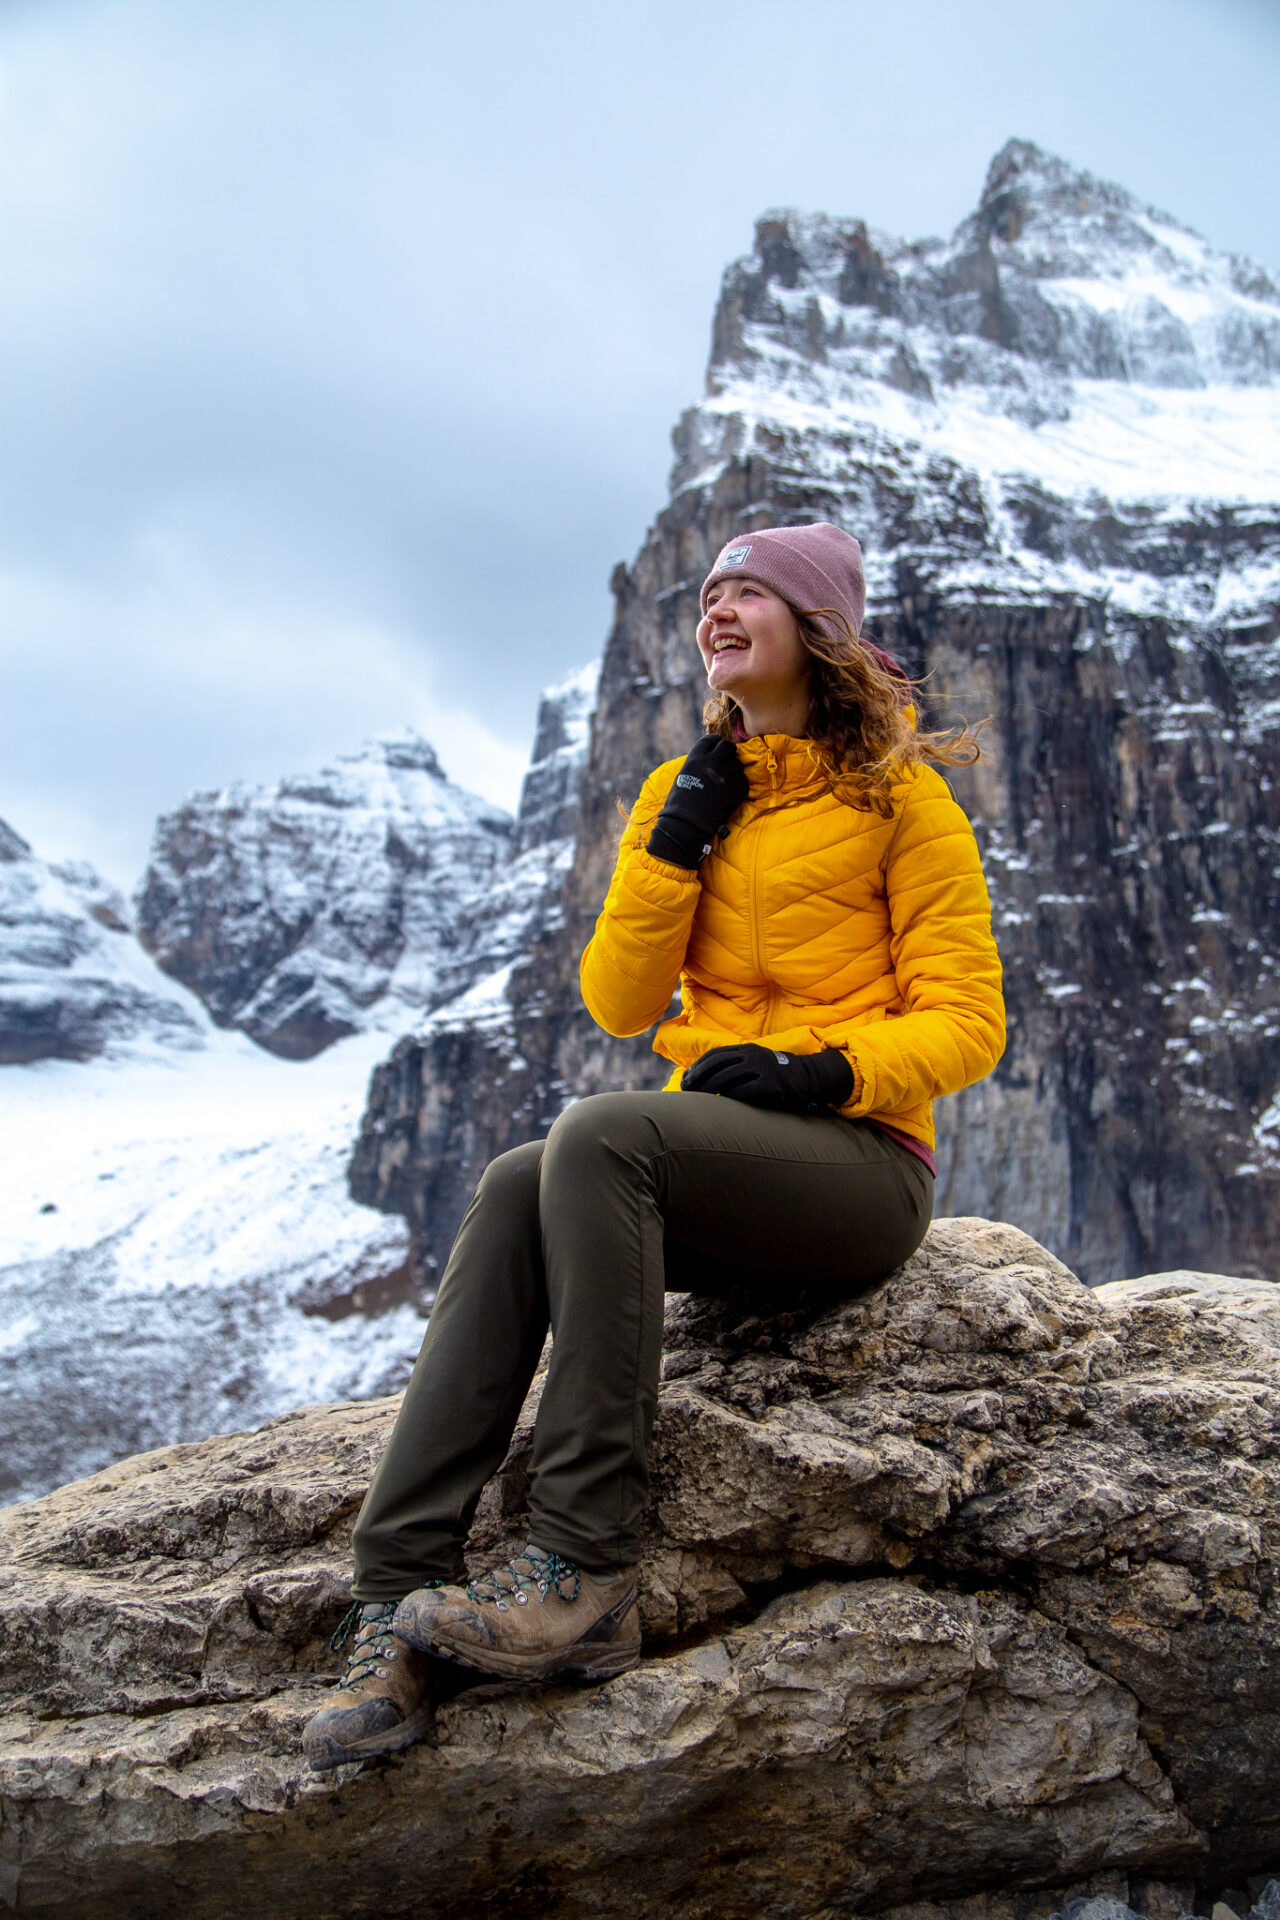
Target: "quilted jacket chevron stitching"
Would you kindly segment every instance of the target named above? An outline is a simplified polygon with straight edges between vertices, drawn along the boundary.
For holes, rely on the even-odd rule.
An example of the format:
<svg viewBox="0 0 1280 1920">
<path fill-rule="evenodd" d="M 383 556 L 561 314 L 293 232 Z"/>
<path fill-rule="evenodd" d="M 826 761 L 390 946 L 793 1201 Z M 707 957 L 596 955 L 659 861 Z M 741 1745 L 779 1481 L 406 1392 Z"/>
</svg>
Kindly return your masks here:
<svg viewBox="0 0 1280 1920">
<path fill-rule="evenodd" d="M 856 1094 L 842 1111 L 852 1118 L 870 1114 L 933 1146 L 932 1099 L 982 1078 L 998 1061 L 1005 1041 L 1000 962 L 990 930 L 989 903 L 972 829 L 939 774 L 927 767 L 899 785 L 892 821 L 848 809 L 818 782 L 804 742 L 773 734 L 739 746 L 751 793 L 696 879 L 644 852 L 649 829 L 682 762 L 674 759 L 651 773 L 629 818 L 608 895 L 581 965 L 584 999 L 596 1022 L 613 1034 L 642 1033 L 665 1010 L 678 983 L 684 1011 L 658 1028 L 654 1050 L 673 1062 L 672 1088 L 687 1065 L 713 1046 L 748 1037 L 800 1053 L 839 1045 L 855 1066 Z M 762 923 L 757 929 L 750 877 L 751 845 L 760 835 Z M 781 770 L 780 800 L 770 808 L 767 759 L 771 750 Z"/>
</svg>

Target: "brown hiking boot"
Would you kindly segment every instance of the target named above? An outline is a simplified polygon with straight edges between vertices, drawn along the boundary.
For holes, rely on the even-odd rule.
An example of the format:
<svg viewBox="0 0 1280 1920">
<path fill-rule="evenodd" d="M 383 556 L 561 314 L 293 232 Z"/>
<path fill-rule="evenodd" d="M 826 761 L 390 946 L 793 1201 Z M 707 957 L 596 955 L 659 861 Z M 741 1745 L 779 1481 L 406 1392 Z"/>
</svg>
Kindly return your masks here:
<svg viewBox="0 0 1280 1920">
<path fill-rule="evenodd" d="M 545 1554 L 531 1546 L 509 1564 L 467 1585 L 417 1590 L 400 1603 L 394 1618 L 395 1633 L 411 1646 L 490 1675 L 543 1682 L 564 1679 L 604 1681 L 638 1664 L 641 1649 L 636 1566 L 606 1575 L 590 1575 L 556 1553 Z"/>
<path fill-rule="evenodd" d="M 395 1602 L 355 1604 L 330 1642 L 338 1650 L 354 1631 L 347 1667 L 332 1702 L 313 1717 L 303 1731 L 303 1748 L 313 1770 L 320 1771 L 404 1748 L 418 1740 L 428 1731 L 440 1691 L 440 1664 L 396 1637 L 391 1630 Z"/>
</svg>

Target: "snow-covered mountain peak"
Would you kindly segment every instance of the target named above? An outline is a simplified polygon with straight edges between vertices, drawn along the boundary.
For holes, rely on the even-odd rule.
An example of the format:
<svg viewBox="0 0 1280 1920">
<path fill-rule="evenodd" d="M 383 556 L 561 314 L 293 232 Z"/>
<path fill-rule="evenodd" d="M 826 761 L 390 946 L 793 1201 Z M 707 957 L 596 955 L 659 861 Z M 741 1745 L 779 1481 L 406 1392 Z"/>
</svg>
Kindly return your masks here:
<svg viewBox="0 0 1280 1920">
<path fill-rule="evenodd" d="M 1039 277 L 1117 277 L 1147 265 L 1171 280 L 1194 281 L 1231 260 L 1231 273 L 1252 283 L 1238 288 L 1274 300 L 1277 292 L 1263 271 L 1214 252 L 1198 233 L 1171 215 L 1145 204 L 1119 184 L 1103 180 L 1026 141 L 1013 139 L 992 159 L 975 214 L 962 222 L 955 238 L 971 245 L 987 241 L 1004 259 Z"/>
<path fill-rule="evenodd" d="M 199 994 L 219 1024 L 241 1027 L 267 1048 L 290 1058 L 308 1058 L 335 1040 L 377 1024 L 400 1029 L 413 1014 L 456 991 L 466 956 L 468 910 L 510 851 L 514 822 L 502 809 L 448 781 L 430 744 L 412 731 L 373 741 L 315 771 L 256 787 L 243 783 L 192 797 L 158 822 L 152 856 L 138 895 L 139 937 L 164 968 Z"/>
<path fill-rule="evenodd" d="M 939 591 L 1041 600 L 1047 592 L 1088 596 L 1137 613 L 1247 625 L 1273 604 L 1280 572 L 1273 513 L 1280 496 L 1280 295 L 1263 270 L 1215 249 L 1176 220 L 1025 142 L 1012 141 L 994 159 L 977 209 L 945 240 L 906 241 L 870 230 L 862 221 L 775 210 L 758 223 L 753 252 L 726 270 L 715 321 L 706 397 L 677 427 L 673 493 L 716 484 L 731 464 L 758 455 L 795 474 L 817 512 L 840 512 L 865 543 L 872 611 L 892 597 L 901 564 Z M 1227 538 L 1202 538 L 1227 513 Z"/>
<path fill-rule="evenodd" d="M 30 857 L 32 850 L 30 844 L 5 821 L 0 818 L 0 862 L 13 862 Z"/>
<path fill-rule="evenodd" d="M 410 727 L 390 735 L 370 739 L 314 771 L 289 775 L 263 786 L 238 781 L 217 792 L 191 795 L 184 807 L 215 806 L 226 812 L 318 808 L 364 809 L 413 833 L 416 824 L 437 828 L 449 822 L 486 827 L 500 837 L 511 832 L 512 818 L 502 809 L 448 780 L 431 743 Z"/>
<path fill-rule="evenodd" d="M 203 1048 L 209 1024 L 195 997 L 165 976 L 134 942 L 123 898 L 86 862 L 45 863 L 20 834 L 0 820 L 0 1067 L 48 1059 L 75 1060 Z"/>
<path fill-rule="evenodd" d="M 1158 386 L 1195 387 L 1221 380 L 1241 386 L 1274 385 L 1280 375 L 1280 292 L 1261 266 L 1215 249 L 1184 223 L 1140 201 L 1120 186 L 1096 178 L 1023 141 L 1010 141 L 992 163 L 978 208 L 931 265 L 954 279 L 965 264 L 979 270 L 988 254 L 999 279 L 1021 283 L 1022 298 L 1011 297 L 1003 314 L 998 294 L 982 306 L 982 320 L 997 327 L 987 336 L 1059 370 L 1089 377 L 1134 380 Z M 1033 287 L 1049 310 L 1037 313 L 1028 296 Z M 1108 324 L 1089 327 L 1091 314 Z"/>
<path fill-rule="evenodd" d="M 342 765 L 380 758 L 389 769 L 424 773 L 440 781 L 446 781 L 446 776 L 432 744 L 414 728 L 407 727 L 394 733 L 366 741 L 355 751 L 337 756 L 338 765 Z"/>
<path fill-rule="evenodd" d="M 775 209 L 758 222 L 754 255 L 728 269 L 714 334 L 709 389 L 713 396 L 744 374 L 776 384 L 779 344 L 835 377 L 861 375 L 940 405 L 946 388 L 979 384 L 1016 402 L 1027 389 L 1027 364 L 1061 380 L 1103 380 L 1174 389 L 1275 386 L 1280 378 L 1280 293 L 1261 267 L 1215 250 L 1182 223 L 1026 142 L 1012 140 L 992 162 L 978 207 L 946 240 L 907 241 L 869 230 L 863 222 Z M 1065 387 L 1039 406 L 1047 419 L 1070 405 Z"/>
</svg>

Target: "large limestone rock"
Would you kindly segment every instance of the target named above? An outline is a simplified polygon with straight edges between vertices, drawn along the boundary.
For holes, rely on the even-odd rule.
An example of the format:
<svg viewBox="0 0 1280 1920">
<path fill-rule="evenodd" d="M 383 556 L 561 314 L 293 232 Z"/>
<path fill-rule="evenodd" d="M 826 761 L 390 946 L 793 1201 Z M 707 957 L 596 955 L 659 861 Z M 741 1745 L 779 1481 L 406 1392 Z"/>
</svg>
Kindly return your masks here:
<svg viewBox="0 0 1280 1920">
<path fill-rule="evenodd" d="M 0 1516 L 1 1778 L 5 1812 L 0 1892 L 21 1915 L 227 1916 L 468 1915 L 500 1909 L 561 1916 L 831 1916 L 977 1913 L 972 1896 L 998 1891 L 1002 1915 L 1047 1913 L 1073 1890 L 1104 1888 L 1163 1918 L 1187 1907 L 1194 1886 L 1263 1869 L 1280 1857 L 1280 1610 L 1274 1597 L 1280 1494 L 1280 1294 L 1261 1282 L 1173 1272 L 1087 1291 L 1055 1258 L 1015 1228 L 965 1218 L 937 1222 L 912 1261 L 861 1299 L 824 1310 L 799 1298 L 672 1301 L 643 1592 L 648 1655 L 639 1669 L 597 1690 L 475 1688 L 442 1708 L 433 1739 L 401 1757 L 316 1778 L 300 1762 L 297 1737 L 338 1663 L 327 1640 L 348 1599 L 350 1527 L 397 1402 L 306 1409 L 258 1431 L 152 1452 Z M 481 1505 L 472 1545 L 480 1561 L 520 1538 L 535 1387 L 505 1466 Z"/>
</svg>

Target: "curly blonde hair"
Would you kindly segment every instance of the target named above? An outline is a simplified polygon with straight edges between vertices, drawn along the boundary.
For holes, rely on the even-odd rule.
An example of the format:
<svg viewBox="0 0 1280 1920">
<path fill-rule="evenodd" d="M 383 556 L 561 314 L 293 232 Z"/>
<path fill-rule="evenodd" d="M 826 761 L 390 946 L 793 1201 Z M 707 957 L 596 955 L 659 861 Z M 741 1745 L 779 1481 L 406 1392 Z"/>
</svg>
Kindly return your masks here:
<svg viewBox="0 0 1280 1920">
<path fill-rule="evenodd" d="M 927 760 L 950 766 L 972 765 L 983 756 L 976 731 L 989 723 L 989 715 L 971 728 L 966 724 L 947 730 L 919 731 L 906 711 L 916 687 L 924 685 L 880 663 L 888 658 L 858 641 L 839 610 L 819 608 L 795 611 L 801 640 L 812 658 L 808 735 L 815 743 L 834 793 L 849 806 L 890 818 L 893 812 L 892 791 L 902 774 Z M 730 740 L 742 738 L 740 709 L 731 695 L 714 693 L 703 709 L 706 731 Z M 828 619 L 844 631 L 832 635 L 819 621 Z"/>
</svg>

